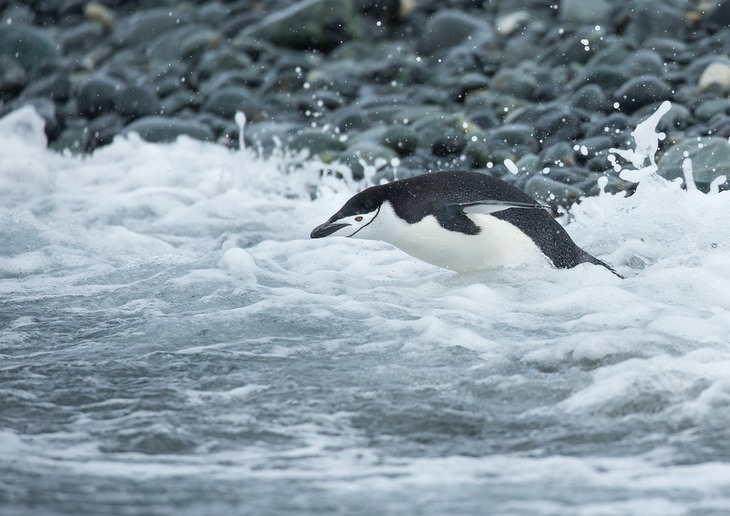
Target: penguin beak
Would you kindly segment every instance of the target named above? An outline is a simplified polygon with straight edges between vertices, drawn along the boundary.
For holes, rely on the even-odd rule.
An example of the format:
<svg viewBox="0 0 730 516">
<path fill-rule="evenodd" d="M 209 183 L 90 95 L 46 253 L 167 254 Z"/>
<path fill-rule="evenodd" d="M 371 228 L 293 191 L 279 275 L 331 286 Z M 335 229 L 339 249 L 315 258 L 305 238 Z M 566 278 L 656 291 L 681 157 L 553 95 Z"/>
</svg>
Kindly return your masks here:
<svg viewBox="0 0 730 516">
<path fill-rule="evenodd" d="M 321 225 L 315 228 L 311 233 L 310 237 L 313 239 L 326 237 L 345 227 L 350 226 L 350 224 L 344 223 L 333 223 L 328 221 Z"/>
</svg>

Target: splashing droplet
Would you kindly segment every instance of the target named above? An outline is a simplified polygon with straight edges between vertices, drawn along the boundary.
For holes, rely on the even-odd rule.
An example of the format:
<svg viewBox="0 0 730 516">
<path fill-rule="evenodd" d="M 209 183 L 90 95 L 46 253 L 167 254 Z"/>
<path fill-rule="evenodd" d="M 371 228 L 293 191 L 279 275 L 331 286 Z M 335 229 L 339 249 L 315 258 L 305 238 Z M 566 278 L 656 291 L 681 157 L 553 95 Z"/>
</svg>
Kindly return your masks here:
<svg viewBox="0 0 730 516">
<path fill-rule="evenodd" d="M 239 111 L 235 115 L 234 119 L 239 129 L 239 149 L 242 150 L 245 148 L 244 137 L 244 130 L 246 122 L 246 116 L 243 112 Z"/>
</svg>

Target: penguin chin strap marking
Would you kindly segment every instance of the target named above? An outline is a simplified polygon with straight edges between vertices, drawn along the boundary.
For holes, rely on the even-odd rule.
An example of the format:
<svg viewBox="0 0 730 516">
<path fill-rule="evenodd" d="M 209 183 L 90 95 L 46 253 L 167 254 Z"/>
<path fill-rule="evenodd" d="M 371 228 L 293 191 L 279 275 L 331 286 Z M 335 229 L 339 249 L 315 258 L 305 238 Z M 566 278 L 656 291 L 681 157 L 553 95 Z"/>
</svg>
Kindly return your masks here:
<svg viewBox="0 0 730 516">
<path fill-rule="evenodd" d="M 381 207 L 382 206 L 378 206 L 374 216 L 364 225 L 357 229 L 353 234 L 349 235 L 348 239 L 349 238 L 354 237 L 356 234 L 369 225 L 376 219 L 380 211 Z"/>
</svg>

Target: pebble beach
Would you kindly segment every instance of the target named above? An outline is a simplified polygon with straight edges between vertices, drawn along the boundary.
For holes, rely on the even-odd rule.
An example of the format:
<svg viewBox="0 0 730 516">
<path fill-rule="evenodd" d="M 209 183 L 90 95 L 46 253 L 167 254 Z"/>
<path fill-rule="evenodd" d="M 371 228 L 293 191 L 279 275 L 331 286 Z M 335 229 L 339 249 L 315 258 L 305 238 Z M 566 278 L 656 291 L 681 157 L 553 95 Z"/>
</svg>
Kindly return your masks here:
<svg viewBox="0 0 730 516">
<path fill-rule="evenodd" d="M 176 1 L 33 1 L 0 1 L 0 117 L 29 104 L 43 117 L 49 146 L 59 152 L 88 153 L 111 142 L 115 136 L 135 132 L 150 142 L 170 142 L 183 135 L 236 148 L 240 143 L 236 112 L 246 114 L 245 144 L 265 153 L 282 150 L 321 160 L 324 169 L 345 167 L 357 181 L 368 172 L 374 182 L 445 169 L 477 170 L 506 179 L 552 207 L 565 207 L 600 190 L 596 179 L 605 177 L 607 192 L 631 191 L 634 184 L 621 180 L 608 157 L 611 149 L 633 146 L 631 131 L 668 99 L 673 106 L 658 128 L 666 134 L 658 153 L 659 174 L 669 179 L 682 178 L 682 159 L 692 158 L 695 183 L 704 191 L 730 168 L 730 2 L 717 0 L 614 0 L 437 1 L 433 0 Z"/>
</svg>

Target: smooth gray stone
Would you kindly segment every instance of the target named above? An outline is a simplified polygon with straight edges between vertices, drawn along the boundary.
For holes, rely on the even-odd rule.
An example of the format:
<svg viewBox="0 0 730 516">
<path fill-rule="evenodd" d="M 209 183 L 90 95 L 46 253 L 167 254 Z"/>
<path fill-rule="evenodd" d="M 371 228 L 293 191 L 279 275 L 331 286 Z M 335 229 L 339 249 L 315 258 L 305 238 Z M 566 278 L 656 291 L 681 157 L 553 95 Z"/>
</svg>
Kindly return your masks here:
<svg viewBox="0 0 730 516">
<path fill-rule="evenodd" d="M 686 157 L 691 160 L 694 180 L 698 187 L 704 191 L 708 191 L 710 183 L 719 176 L 724 175 L 730 179 L 730 143 L 726 138 L 716 137 L 701 137 L 688 139 L 669 148 L 658 161 L 658 173 L 668 179 L 672 179 L 683 176 L 682 164 Z"/>
<path fill-rule="evenodd" d="M 360 36 L 363 30 L 353 0 L 302 0 L 291 6 L 271 14 L 260 21 L 242 31 L 242 35 L 266 40 L 276 45 L 301 50 L 320 50 L 327 51 L 336 47 L 344 41 Z"/>
<path fill-rule="evenodd" d="M 27 71 L 33 70 L 45 63 L 53 63 L 59 61 L 60 55 L 57 44 L 46 31 L 30 26 L 18 24 L 5 24 L 0 26 L 0 57 L 7 57 L 15 60 Z"/>
<path fill-rule="evenodd" d="M 431 55 L 440 50 L 449 49 L 467 41 L 471 38 L 474 46 L 479 42 L 493 38 L 493 31 L 491 26 L 481 19 L 460 11 L 449 9 L 441 9 L 432 15 L 427 22 L 417 48 L 419 54 Z"/>
</svg>

